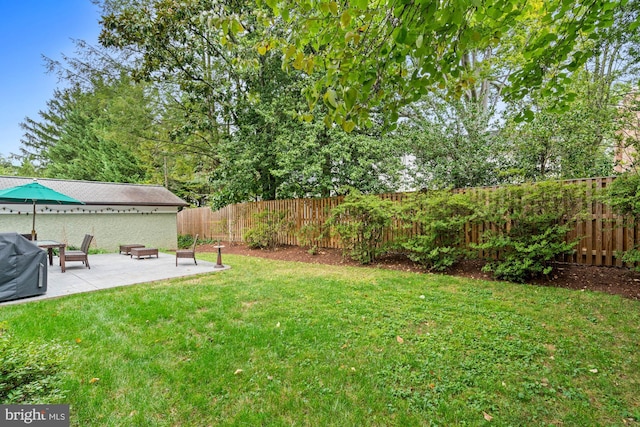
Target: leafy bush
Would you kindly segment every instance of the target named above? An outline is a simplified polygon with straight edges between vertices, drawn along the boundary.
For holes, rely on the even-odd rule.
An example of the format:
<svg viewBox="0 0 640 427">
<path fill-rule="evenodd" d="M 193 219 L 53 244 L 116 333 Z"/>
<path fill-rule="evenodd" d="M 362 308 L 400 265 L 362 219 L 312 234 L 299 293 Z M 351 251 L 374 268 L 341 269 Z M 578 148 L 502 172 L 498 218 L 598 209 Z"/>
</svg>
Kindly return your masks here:
<svg viewBox="0 0 640 427">
<path fill-rule="evenodd" d="M 627 216 L 627 219 L 636 222 L 640 221 L 640 176 L 635 172 L 619 176 L 605 191 L 604 196 L 604 202 L 609 204 L 616 213 L 622 215 Z M 640 271 L 640 246 L 636 245 L 634 247 L 621 254 L 621 260 L 626 263 L 634 265 L 633 270 Z"/>
<path fill-rule="evenodd" d="M 620 256 L 620 259 L 625 263 L 632 265 L 631 270 L 636 271 L 640 271 L 640 250 L 638 244 L 632 248 L 622 253 L 617 253 L 616 256 Z"/>
<path fill-rule="evenodd" d="M 313 255 L 317 253 L 321 240 L 325 237 L 326 231 L 322 225 L 318 224 L 306 224 L 299 229 L 298 236 L 298 240 L 301 247 L 307 248 L 309 253 Z"/>
<path fill-rule="evenodd" d="M 605 201 L 619 214 L 628 216 L 636 220 L 640 220 L 640 175 L 633 173 L 621 175 L 621 176 L 614 180 L 610 186 L 605 190 Z"/>
<path fill-rule="evenodd" d="M 462 259 L 468 251 L 464 245 L 464 226 L 474 219 L 477 209 L 467 194 L 461 193 L 454 193 L 448 190 L 442 190 L 416 194 L 402 206 L 403 219 L 413 227 L 418 226 L 412 236 L 403 241 L 400 246 L 407 251 L 410 259 L 423 265 L 433 270 L 443 271 Z"/>
<path fill-rule="evenodd" d="M 290 227 L 286 212 L 278 211 L 272 211 L 266 210 L 253 215 L 256 225 L 247 231 L 244 236 L 244 240 L 250 248 L 259 249 L 273 249 L 277 244 L 277 239 L 279 234 L 287 231 Z"/>
<path fill-rule="evenodd" d="M 178 248 L 182 249 L 191 248 L 193 244 L 194 240 L 194 236 L 190 235 L 178 235 Z M 211 238 L 204 238 L 200 235 L 198 238 L 198 244 L 206 244 L 219 243 L 221 240 L 215 240 Z"/>
<path fill-rule="evenodd" d="M 189 248 L 193 245 L 194 236 L 188 235 L 178 235 L 178 248 L 184 249 Z"/>
<path fill-rule="evenodd" d="M 60 387 L 64 363 L 68 353 L 67 349 L 58 343 L 23 343 L 13 338 L 5 331 L 0 328 L 0 404 L 43 404 L 62 401 L 65 393 Z"/>
<path fill-rule="evenodd" d="M 489 199 L 481 218 L 492 225 L 491 229 L 482 234 L 482 243 L 473 246 L 486 252 L 489 258 L 484 270 L 492 272 L 496 278 L 519 282 L 541 274 L 548 275 L 552 270 L 552 262 L 560 255 L 571 253 L 578 241 L 566 242 L 567 232 L 571 229 L 579 214 L 580 188 L 574 185 L 554 182 L 503 187 L 489 193 Z"/>
<path fill-rule="evenodd" d="M 390 225 L 396 210 L 394 203 L 388 200 L 383 200 L 375 195 L 364 195 L 356 190 L 352 190 L 345 198 L 344 202 L 332 209 L 330 216 L 326 223 L 339 237 L 342 243 L 343 250 L 346 255 L 362 264 L 372 263 L 383 251 L 382 238 L 384 228 Z"/>
</svg>

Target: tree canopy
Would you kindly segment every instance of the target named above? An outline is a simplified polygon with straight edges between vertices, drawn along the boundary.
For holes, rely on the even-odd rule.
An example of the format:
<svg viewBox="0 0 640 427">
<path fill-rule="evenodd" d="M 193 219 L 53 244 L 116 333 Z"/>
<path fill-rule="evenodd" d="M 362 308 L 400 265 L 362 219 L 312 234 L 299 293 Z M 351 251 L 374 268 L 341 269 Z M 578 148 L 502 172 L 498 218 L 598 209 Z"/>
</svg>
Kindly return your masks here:
<svg viewBox="0 0 640 427">
<path fill-rule="evenodd" d="M 468 53 L 499 45 L 513 37 L 522 38 L 518 53 L 522 58 L 504 84 L 504 93 L 515 99 L 522 98 L 535 89 L 555 97 L 558 103 L 572 98 L 564 88 L 569 79 L 569 73 L 578 69 L 589 57 L 581 42 L 598 36 L 598 30 L 612 25 L 615 11 L 625 1 L 593 0 L 586 2 L 579 0 L 477 0 L 441 1 L 419 0 L 411 1 L 395 0 L 338 2 L 330 0 L 264 0 L 276 18 L 265 17 L 275 26 L 284 24 L 289 30 L 264 40 L 259 50 L 280 49 L 287 63 L 294 68 L 318 75 L 306 92 L 310 105 L 322 100 L 330 110 L 329 120 L 340 123 L 347 131 L 357 124 L 368 124 L 373 110 L 387 112 L 388 122 L 396 123 L 400 106 L 419 100 L 437 88 L 447 88 L 450 96 L 458 96 L 478 79 L 464 59 Z M 538 27 L 525 27 L 533 15 L 542 24 Z"/>
<path fill-rule="evenodd" d="M 77 57 L 65 57 L 66 64 L 49 63 L 69 87 L 59 89 L 39 117 L 24 119 L 23 162 L 32 162 L 44 175 L 85 179 L 116 180 L 162 183 L 193 204 L 220 206 L 241 201 L 341 194 L 348 185 L 368 194 L 405 188 L 472 186 L 611 173 L 613 148 L 624 116 L 629 124 L 638 115 L 621 113 L 620 101 L 639 75 L 639 0 L 470 0 L 448 1 L 406 0 L 217 0 L 102 0 L 103 14 L 99 49 L 80 43 Z"/>
<path fill-rule="evenodd" d="M 206 172 L 216 191 L 216 205 L 247 200 L 336 194 L 347 184 L 371 191 L 394 189 L 399 174 L 401 154 L 375 129 L 348 137 L 319 123 L 300 119 L 296 113 L 307 106 L 301 92 L 308 81 L 303 75 L 283 71 L 282 58 L 275 51 L 265 52 L 255 48 L 263 43 L 265 31 L 262 15 L 269 12 L 252 1 L 195 1 L 179 3 L 161 0 L 111 8 L 112 12 L 104 17 L 101 42 L 105 47 L 135 51 L 140 56 L 133 78 L 173 87 L 166 99 L 170 109 L 183 114 L 174 124 L 171 135 L 174 142 L 211 160 L 211 167 Z M 315 113 L 326 114 L 327 108 L 317 104 Z"/>
</svg>

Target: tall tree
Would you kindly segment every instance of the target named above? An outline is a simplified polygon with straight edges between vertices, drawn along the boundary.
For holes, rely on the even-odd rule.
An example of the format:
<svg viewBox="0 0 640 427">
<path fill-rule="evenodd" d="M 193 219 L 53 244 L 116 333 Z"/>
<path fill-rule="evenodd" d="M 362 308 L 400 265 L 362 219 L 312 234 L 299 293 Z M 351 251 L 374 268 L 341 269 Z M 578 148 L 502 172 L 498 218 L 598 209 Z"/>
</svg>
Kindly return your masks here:
<svg viewBox="0 0 640 427">
<path fill-rule="evenodd" d="M 614 166 L 613 157 L 616 108 L 612 105 L 595 106 L 588 96 L 589 91 L 584 89 L 590 84 L 576 77 L 576 99 L 569 111 L 558 111 L 554 108 L 552 100 L 534 99 L 527 107 L 534 111 L 534 117 L 526 122 L 519 122 L 511 115 L 507 115 L 507 120 L 502 133 L 509 142 L 513 167 L 510 174 L 515 181 L 526 180 L 564 179 L 611 175 Z"/>
<path fill-rule="evenodd" d="M 167 101 L 173 101 L 172 107 L 182 111 L 182 121 L 176 122 L 172 134 L 173 139 L 181 143 L 183 148 L 211 158 L 214 163 L 217 144 L 228 135 L 233 112 L 229 108 L 242 93 L 243 84 L 238 73 L 244 61 L 243 52 L 249 48 L 244 40 L 234 40 L 237 33 L 246 30 L 239 17 L 250 10 L 248 2 L 232 0 L 214 2 L 202 0 L 180 3 L 169 0 L 129 2 L 117 7 L 111 3 L 110 12 L 103 17 L 103 30 L 100 36 L 100 43 L 106 47 L 139 52 L 141 61 L 134 74 L 136 78 L 162 83 L 174 89 L 167 92 Z M 215 26 L 222 21 L 218 16 L 230 16 L 221 28 Z"/>
<path fill-rule="evenodd" d="M 83 92 L 78 88 L 68 98 L 58 131 L 57 140 L 48 146 L 39 155 L 47 159 L 45 175 L 61 178 L 106 181 L 111 182 L 144 182 L 145 172 L 135 154 L 129 146 L 109 136 L 108 128 L 115 125 L 109 118 L 112 95 L 109 91 L 114 87 L 109 85 L 100 89 L 108 91 L 101 94 L 97 87 L 94 92 Z M 126 84 L 118 88 L 127 91 L 132 88 Z"/>
<path fill-rule="evenodd" d="M 483 109 L 482 105 L 476 101 L 448 99 L 434 95 L 407 108 L 405 118 L 395 132 L 404 142 L 413 159 L 413 165 L 407 170 L 414 188 L 442 188 L 451 187 L 458 188 L 499 184 L 503 180 L 502 172 L 507 165 L 504 143 L 499 133 L 491 123 L 496 116 L 492 109 Z"/>
<path fill-rule="evenodd" d="M 244 79 L 247 89 L 259 102 L 249 100 L 236 103 L 235 108 L 235 129 L 226 141 L 222 142 L 219 150 L 220 166 L 212 177 L 220 190 L 216 200 L 216 205 L 245 200 L 325 196 L 338 194 L 346 186 L 356 187 L 365 192 L 381 192 L 396 189 L 401 166 L 400 161 L 402 153 L 390 140 L 379 133 L 359 133 L 348 135 L 341 130 L 327 128 L 323 123 L 301 120 L 295 113 L 305 104 L 300 89 L 303 83 L 300 79 L 283 72 L 279 58 L 275 55 L 266 55 L 260 58 L 261 66 L 256 72 L 245 75 Z"/>
<path fill-rule="evenodd" d="M 23 123 L 22 158 L 33 162 L 41 173 L 48 176 L 111 181 L 148 182 L 168 185 L 173 191 L 179 192 L 186 181 L 192 179 L 197 158 L 188 154 L 177 156 L 170 140 L 168 130 L 176 118 L 176 113 L 166 108 L 164 100 L 170 91 L 165 91 L 160 87 L 143 82 L 135 82 L 130 76 L 131 68 L 134 63 L 130 52 L 115 52 L 89 45 L 80 40 L 76 42 L 76 56 L 64 55 L 62 61 L 47 60 L 49 70 L 57 74 L 64 86 L 56 90 L 52 99 L 48 101 L 46 110 L 40 111 L 37 118 L 27 117 Z"/>
<path fill-rule="evenodd" d="M 460 60 L 465 73 L 424 97 L 425 101 L 413 104 L 402 118 L 402 132 L 408 134 L 416 157 L 418 184 L 457 186 L 494 184 L 501 181 L 514 181 L 606 175 L 611 173 L 617 97 L 614 83 L 633 74 L 634 42 L 638 33 L 633 24 L 637 15 L 637 2 L 624 3 L 613 9 L 613 26 L 594 31 L 590 37 L 576 40 L 574 52 L 585 52 L 583 66 L 576 62 L 569 64 L 565 72 L 559 73 L 557 68 L 549 68 L 543 76 L 543 84 L 521 100 L 503 97 L 511 77 L 527 62 L 527 43 L 533 34 L 547 31 L 545 10 L 540 3 L 521 16 L 518 27 L 514 28 L 494 46 L 464 53 Z M 558 108 L 559 94 L 573 101 L 570 110 Z M 546 83 L 557 80 L 563 83 L 555 87 Z M 529 119 L 524 123 L 520 120 L 525 114 Z"/>
<path fill-rule="evenodd" d="M 399 156 L 393 156 L 388 144 L 377 135 L 366 138 L 367 145 L 362 145 L 365 135 L 346 137 L 324 126 L 298 120 L 295 113 L 307 107 L 300 91 L 304 83 L 301 75 L 283 72 L 280 56 L 262 46 L 266 10 L 257 8 L 253 1 L 196 1 L 177 4 L 171 1 L 159 0 L 113 9 L 104 19 L 101 41 L 105 46 L 123 49 L 134 49 L 141 54 L 141 62 L 136 75 L 140 78 L 173 86 L 171 111 L 184 113 L 183 120 L 176 120 L 172 135 L 183 151 L 192 150 L 210 161 L 210 168 L 203 174 L 209 174 L 217 192 L 216 205 L 247 200 L 330 194 L 343 185 L 352 184 L 365 191 L 382 188 L 391 188 Z M 367 166 L 352 162 L 349 156 L 358 154 Z M 278 28 L 272 26 L 271 31 L 280 32 Z"/>
<path fill-rule="evenodd" d="M 614 9 L 612 25 L 593 32 L 590 38 L 582 41 L 579 46 L 585 54 L 585 63 L 580 67 L 576 64 L 572 65 L 571 81 L 566 86 L 566 94 L 574 100 L 570 110 L 556 109 L 554 94 L 544 90 L 536 91 L 519 103 L 513 103 L 508 106 L 514 111 L 525 108 L 535 113 L 529 122 L 521 123 L 513 120 L 513 114 L 507 116 L 506 132 L 514 145 L 514 159 L 516 163 L 516 172 L 524 179 L 570 178 L 608 175 L 612 173 L 614 148 L 620 128 L 619 121 L 624 112 L 618 107 L 628 89 L 624 82 L 638 77 L 638 55 L 640 51 L 640 34 L 638 30 L 640 2 L 633 0 L 616 5 Z"/>
<path fill-rule="evenodd" d="M 413 178 L 414 186 L 419 188 L 446 187 L 465 187 L 497 184 L 505 179 L 504 169 L 509 167 L 509 156 L 499 130 L 502 122 L 504 96 L 509 80 L 525 61 L 522 56 L 523 46 L 529 35 L 543 27 L 541 21 L 544 16 L 540 9 L 532 8 L 528 14 L 521 17 L 517 28 L 512 29 L 508 37 L 504 37 L 498 42 L 485 47 L 468 46 L 466 51 L 461 54 L 459 68 L 464 71 L 455 76 L 445 76 L 437 88 L 432 89 L 418 100 L 401 109 L 398 134 L 405 140 L 413 160 L 413 165 L 407 173 Z M 417 72 L 413 67 L 407 71 Z"/>
<path fill-rule="evenodd" d="M 0 155 L 0 175 L 7 176 L 28 176 L 32 177 L 37 176 L 37 174 L 32 166 L 29 162 L 24 162 L 20 165 L 15 165 L 13 161 L 14 159 L 12 155 L 6 158 Z"/>
<path fill-rule="evenodd" d="M 39 168 L 46 167 L 49 160 L 46 155 L 48 149 L 56 144 L 59 139 L 64 119 L 65 114 L 68 104 L 72 102 L 71 97 L 72 91 L 66 90 L 56 89 L 51 99 L 47 101 L 47 109 L 38 111 L 39 119 L 27 117 L 20 125 L 24 133 L 21 142 L 21 158 L 29 159 Z"/>
</svg>

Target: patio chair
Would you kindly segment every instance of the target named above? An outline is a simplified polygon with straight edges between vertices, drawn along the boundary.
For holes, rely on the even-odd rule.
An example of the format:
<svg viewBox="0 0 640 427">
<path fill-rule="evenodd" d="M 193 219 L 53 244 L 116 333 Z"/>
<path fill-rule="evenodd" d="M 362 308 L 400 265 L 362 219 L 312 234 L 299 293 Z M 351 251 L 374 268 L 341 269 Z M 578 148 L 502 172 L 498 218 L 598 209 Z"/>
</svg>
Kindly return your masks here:
<svg viewBox="0 0 640 427">
<path fill-rule="evenodd" d="M 64 259 L 65 263 L 71 261 L 80 261 L 84 263 L 86 267 L 90 269 L 88 258 L 88 254 L 89 246 L 93 238 L 93 235 L 86 234 L 81 245 L 81 250 L 68 250 L 64 251 Z"/>
<path fill-rule="evenodd" d="M 195 252 L 197 241 L 197 240 L 199 236 L 197 233 L 194 238 L 194 241 L 192 246 L 191 249 L 180 249 L 176 250 L 176 267 L 178 264 L 178 258 L 193 258 L 195 264 L 197 265 L 196 257 L 195 256 Z"/>
</svg>

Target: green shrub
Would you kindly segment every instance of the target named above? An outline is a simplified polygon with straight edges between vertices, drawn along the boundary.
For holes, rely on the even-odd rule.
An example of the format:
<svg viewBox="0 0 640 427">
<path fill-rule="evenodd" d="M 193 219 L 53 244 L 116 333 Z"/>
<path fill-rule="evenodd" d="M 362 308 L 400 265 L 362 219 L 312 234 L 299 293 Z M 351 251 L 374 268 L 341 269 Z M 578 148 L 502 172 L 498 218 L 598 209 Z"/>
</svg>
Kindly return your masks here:
<svg viewBox="0 0 640 427">
<path fill-rule="evenodd" d="M 383 200 L 376 195 L 364 195 L 356 190 L 352 190 L 345 198 L 344 202 L 332 209 L 330 216 L 326 223 L 340 239 L 345 255 L 363 264 L 372 263 L 384 250 L 382 243 L 382 237 L 384 228 L 389 226 L 396 210 L 394 203 L 388 200 Z"/>
<path fill-rule="evenodd" d="M 0 328 L 0 404 L 43 404 L 57 402 L 61 402 L 64 397 L 65 393 L 61 388 L 61 382 L 64 363 L 69 350 L 56 342 L 45 343 L 21 342 L 12 337 Z"/>
<path fill-rule="evenodd" d="M 286 212 L 278 211 L 272 211 L 268 209 L 253 215 L 253 218 L 256 223 L 252 228 L 245 232 L 244 239 L 249 247 L 255 249 L 273 249 L 277 244 L 277 239 L 280 233 L 286 232 L 290 227 Z"/>
<path fill-rule="evenodd" d="M 632 248 L 624 252 L 620 253 L 616 253 L 616 256 L 619 256 L 622 261 L 632 266 L 630 269 L 634 271 L 640 271 L 640 250 L 638 244 Z"/>
<path fill-rule="evenodd" d="M 318 249 L 320 246 L 321 241 L 326 235 L 326 230 L 322 225 L 318 224 L 306 224 L 300 228 L 297 236 L 300 246 L 307 249 L 309 253 L 313 255 L 317 254 Z"/>
<path fill-rule="evenodd" d="M 184 249 L 189 248 L 193 245 L 194 236 L 188 235 L 178 235 L 178 248 Z"/>
<path fill-rule="evenodd" d="M 638 223 L 640 220 L 640 176 L 636 173 L 628 173 L 617 178 L 605 191 L 603 195 L 603 201 L 611 206 L 617 214 L 626 216 L 628 221 Z M 618 254 L 623 262 L 633 265 L 632 269 L 636 271 L 640 271 L 640 246 L 636 245 L 625 252 Z"/>
<path fill-rule="evenodd" d="M 640 175 L 633 173 L 629 173 L 621 176 L 614 180 L 610 186 L 605 190 L 604 201 L 610 205 L 617 214 L 628 216 L 635 220 L 640 220 Z"/>
<path fill-rule="evenodd" d="M 402 211 L 402 219 L 412 227 L 417 227 L 412 236 L 400 243 L 400 247 L 406 250 L 409 258 L 432 270 L 443 271 L 462 259 L 468 252 L 465 246 L 464 237 L 465 225 L 471 222 L 475 217 L 477 208 L 468 195 L 463 193 L 453 193 L 450 189 L 416 194 L 403 204 Z"/>
<path fill-rule="evenodd" d="M 473 246 L 486 252 L 489 258 L 484 270 L 492 272 L 496 278 L 517 282 L 522 282 L 529 278 L 542 274 L 547 275 L 552 271 L 552 262 L 559 256 L 573 251 L 577 241 L 566 242 L 567 232 L 571 230 L 579 215 L 580 188 L 574 185 L 553 182 L 503 187 L 487 194 L 489 199 L 481 218 L 491 225 L 491 229 L 482 234 L 482 243 Z"/>
</svg>

